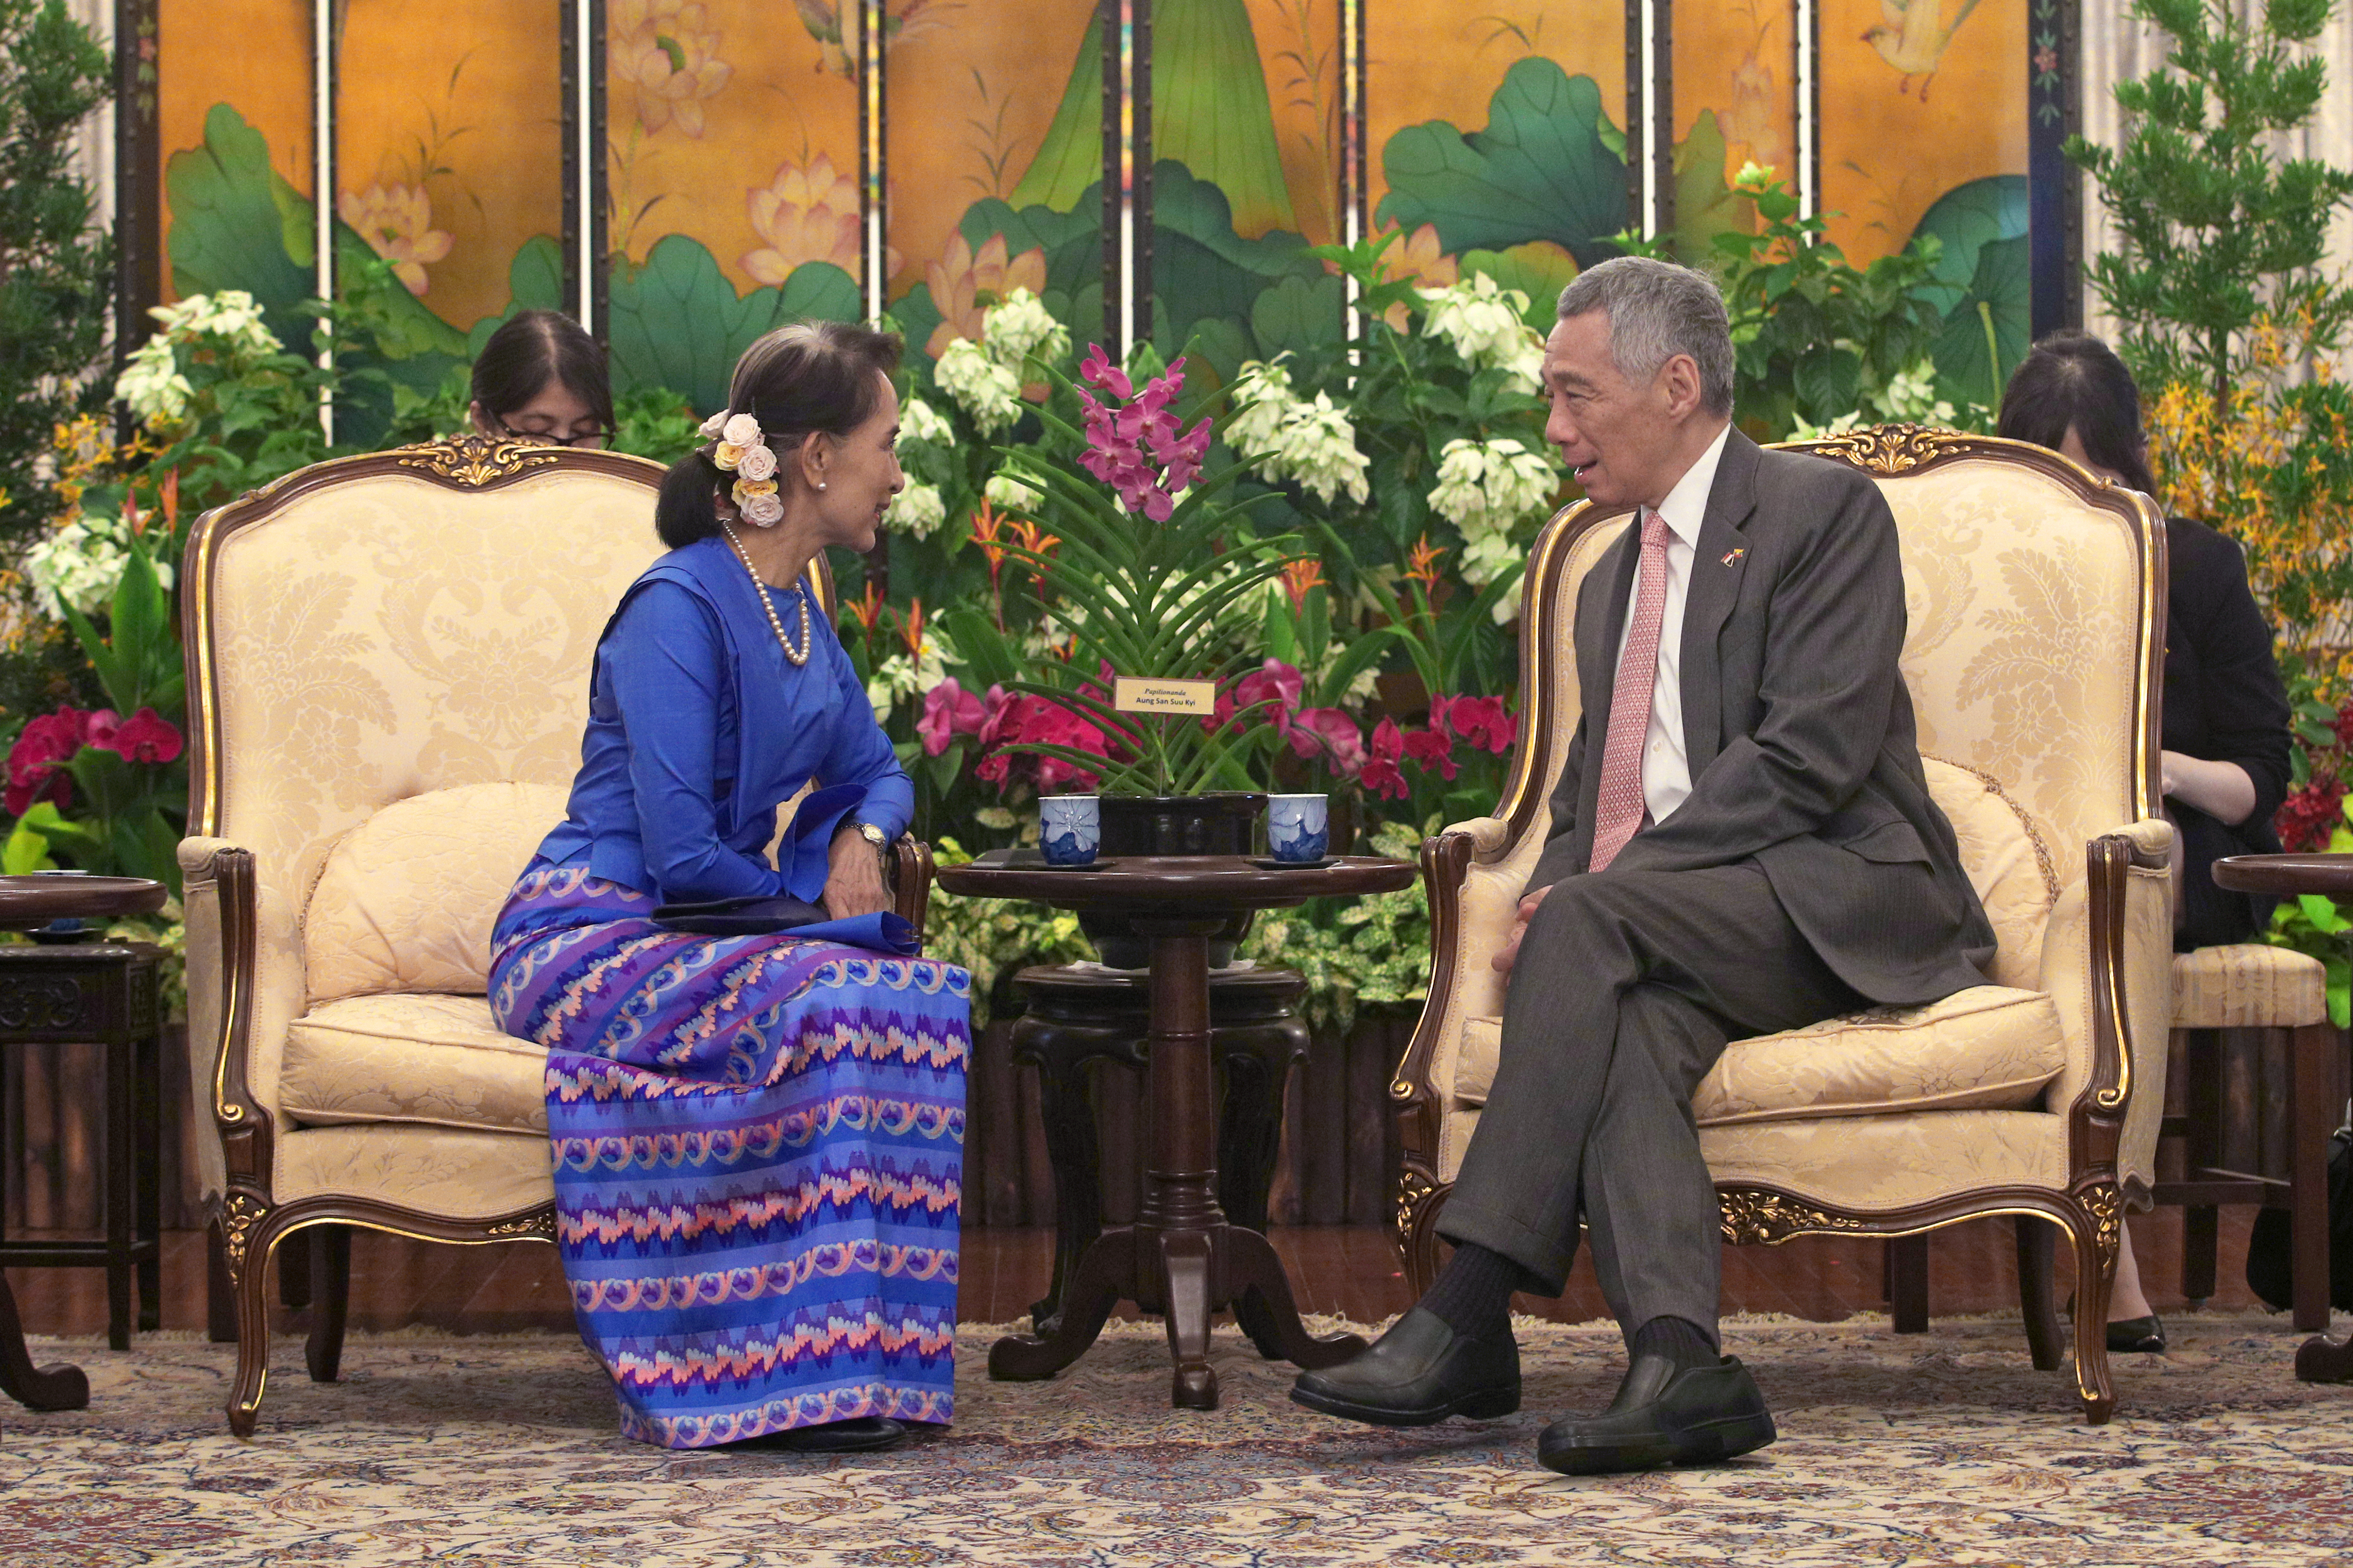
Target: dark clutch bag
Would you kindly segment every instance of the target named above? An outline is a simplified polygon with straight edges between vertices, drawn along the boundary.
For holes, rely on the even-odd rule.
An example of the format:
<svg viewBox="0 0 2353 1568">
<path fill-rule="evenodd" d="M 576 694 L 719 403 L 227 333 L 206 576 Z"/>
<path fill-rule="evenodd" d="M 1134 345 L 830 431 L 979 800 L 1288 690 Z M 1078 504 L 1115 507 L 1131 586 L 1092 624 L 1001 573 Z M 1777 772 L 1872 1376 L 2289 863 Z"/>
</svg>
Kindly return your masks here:
<svg viewBox="0 0 2353 1568">
<path fill-rule="evenodd" d="M 744 936 L 775 934 L 826 921 L 831 918 L 822 907 L 788 897 L 748 896 L 695 903 L 665 903 L 655 908 L 651 917 L 655 923 L 673 931 L 720 936 Z"/>
</svg>

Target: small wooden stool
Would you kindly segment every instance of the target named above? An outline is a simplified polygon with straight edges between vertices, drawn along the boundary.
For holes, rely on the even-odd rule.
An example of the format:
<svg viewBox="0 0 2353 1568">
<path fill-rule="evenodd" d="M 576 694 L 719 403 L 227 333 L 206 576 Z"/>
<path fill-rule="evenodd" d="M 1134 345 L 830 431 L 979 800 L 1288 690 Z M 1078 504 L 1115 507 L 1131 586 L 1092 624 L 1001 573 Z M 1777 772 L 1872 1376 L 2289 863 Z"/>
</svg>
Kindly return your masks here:
<svg viewBox="0 0 2353 1568">
<path fill-rule="evenodd" d="M 1024 968 L 1012 981 L 1027 1009 L 1011 1031 L 1011 1058 L 1038 1068 L 1042 1118 L 1057 1200 L 1056 1244 L 1050 1289 L 1030 1310 L 1039 1331 L 1054 1317 L 1076 1261 L 1103 1232 L 1100 1149 L 1085 1068 L 1090 1061 L 1109 1060 L 1139 1071 L 1149 1062 L 1147 976 L 1083 964 Z M 1308 1056 L 1309 1029 L 1297 1012 L 1307 989 L 1304 976 L 1288 969 L 1237 968 L 1210 973 L 1210 1055 L 1224 1072 L 1225 1090 L 1218 1128 L 1218 1201 L 1229 1222 L 1254 1231 L 1264 1232 L 1290 1072 Z"/>
</svg>

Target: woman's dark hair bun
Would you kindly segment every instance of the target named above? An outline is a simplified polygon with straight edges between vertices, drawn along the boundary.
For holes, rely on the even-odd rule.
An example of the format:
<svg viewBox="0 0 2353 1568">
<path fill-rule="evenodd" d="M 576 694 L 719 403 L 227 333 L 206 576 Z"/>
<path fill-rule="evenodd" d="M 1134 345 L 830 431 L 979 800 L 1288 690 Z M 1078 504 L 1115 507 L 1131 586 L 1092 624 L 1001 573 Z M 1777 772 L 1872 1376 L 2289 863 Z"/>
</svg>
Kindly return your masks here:
<svg viewBox="0 0 2353 1568">
<path fill-rule="evenodd" d="M 765 440 L 779 458 L 778 482 L 785 481 L 785 459 L 811 434 L 848 435 L 871 416 L 880 399 L 880 380 L 897 370 L 903 351 L 900 337 L 851 323 L 820 321 L 791 323 L 765 334 L 745 351 L 733 372 L 727 407 L 731 413 L 750 413 L 761 426 Z M 661 542 L 673 550 L 720 532 L 714 499 L 724 474 L 711 459 L 712 445 L 705 444 L 671 467 L 657 501 L 656 528 Z"/>
<path fill-rule="evenodd" d="M 600 346 L 568 316 L 548 310 L 528 310 L 519 313 L 493 331 L 472 367 L 470 395 L 487 416 L 500 420 L 525 407 L 551 384 L 561 384 L 581 400 L 607 430 L 616 424 L 606 355 Z"/>
</svg>

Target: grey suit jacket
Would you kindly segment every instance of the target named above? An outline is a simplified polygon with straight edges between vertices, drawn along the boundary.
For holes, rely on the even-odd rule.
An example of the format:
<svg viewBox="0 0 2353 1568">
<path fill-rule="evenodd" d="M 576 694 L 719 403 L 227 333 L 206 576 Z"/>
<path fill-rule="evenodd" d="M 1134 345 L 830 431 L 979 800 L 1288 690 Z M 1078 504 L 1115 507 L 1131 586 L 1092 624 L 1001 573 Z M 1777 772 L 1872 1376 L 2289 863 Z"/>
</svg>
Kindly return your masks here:
<svg viewBox="0 0 2353 1568">
<path fill-rule="evenodd" d="M 1681 637 L 1681 696 L 1693 794 L 1667 820 L 1636 834 L 1611 868 L 1674 870 L 1756 859 L 1800 931 L 1839 976 L 1876 1003 L 1917 1004 L 1980 984 L 1996 941 L 1960 863 L 1952 827 L 1926 793 L 1908 692 L 1897 667 L 1907 621 L 1895 521 L 1874 484 L 1852 468 L 1809 455 L 1766 451 L 1735 429 L 1721 459 L 1695 550 Z M 1583 581 L 1577 611 L 1575 658 L 1585 710 L 1553 800 L 1551 830 L 1530 889 L 1587 870 L 1601 769 L 1599 737 L 1607 734 L 1617 650 L 1639 557 L 1639 533 L 1629 528 Z"/>
</svg>

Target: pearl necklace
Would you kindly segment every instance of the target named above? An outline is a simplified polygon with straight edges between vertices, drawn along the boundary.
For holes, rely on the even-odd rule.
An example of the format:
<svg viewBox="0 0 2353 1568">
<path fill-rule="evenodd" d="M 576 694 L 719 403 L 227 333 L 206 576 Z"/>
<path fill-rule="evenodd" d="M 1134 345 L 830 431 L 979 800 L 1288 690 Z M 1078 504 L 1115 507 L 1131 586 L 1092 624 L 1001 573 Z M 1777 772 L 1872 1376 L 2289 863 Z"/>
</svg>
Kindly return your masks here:
<svg viewBox="0 0 2353 1568">
<path fill-rule="evenodd" d="M 812 633 L 810 612 L 807 594 L 796 584 L 796 594 L 799 606 L 800 648 L 796 650 L 775 608 L 771 596 L 732 525 L 722 519 L 722 526 L 737 557 L 751 576 L 758 597 L 774 633 L 788 661 L 796 667 L 805 666 L 810 655 Z"/>
</svg>

